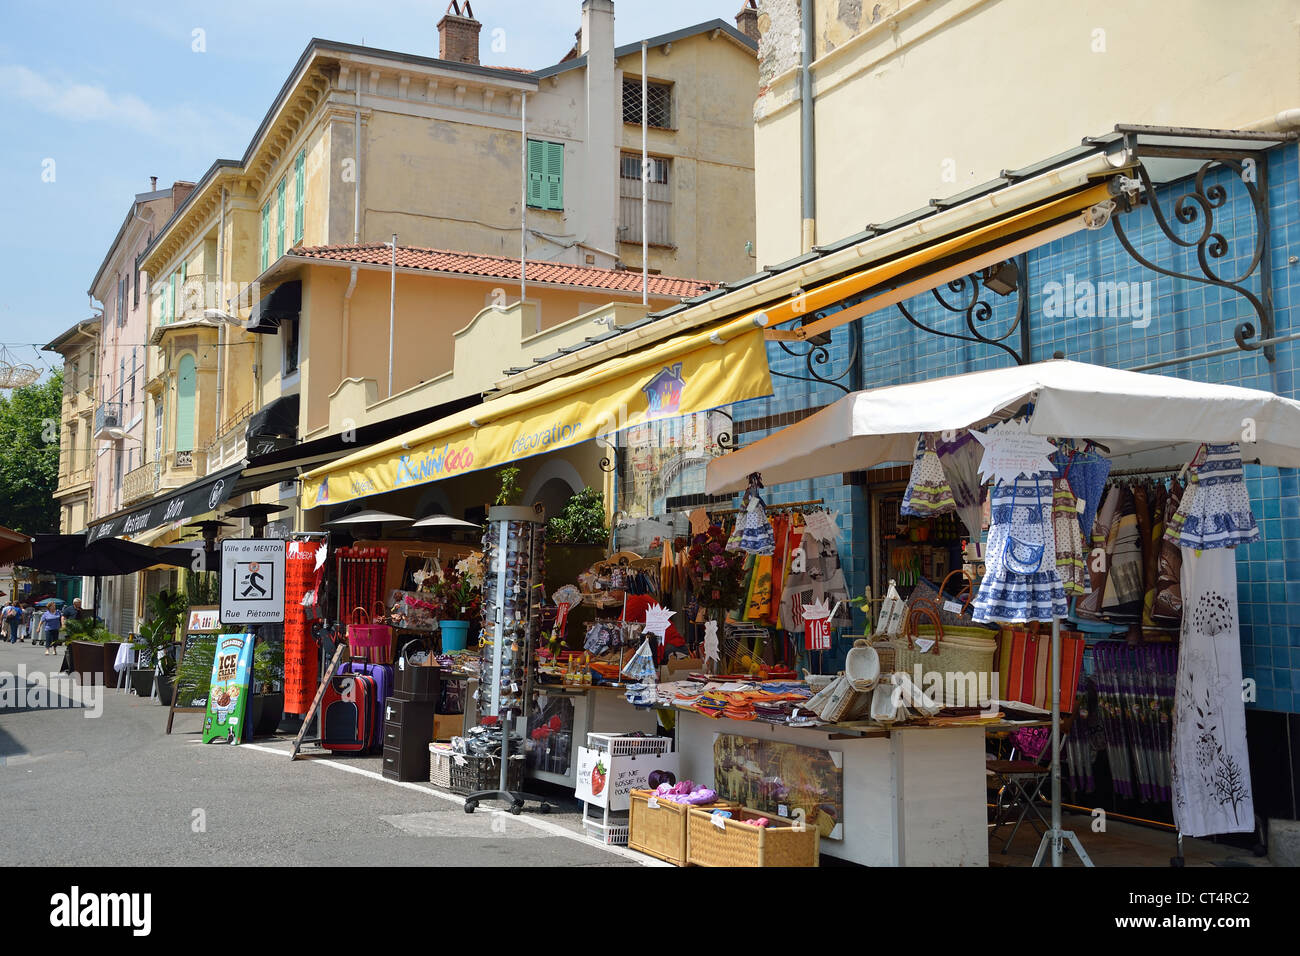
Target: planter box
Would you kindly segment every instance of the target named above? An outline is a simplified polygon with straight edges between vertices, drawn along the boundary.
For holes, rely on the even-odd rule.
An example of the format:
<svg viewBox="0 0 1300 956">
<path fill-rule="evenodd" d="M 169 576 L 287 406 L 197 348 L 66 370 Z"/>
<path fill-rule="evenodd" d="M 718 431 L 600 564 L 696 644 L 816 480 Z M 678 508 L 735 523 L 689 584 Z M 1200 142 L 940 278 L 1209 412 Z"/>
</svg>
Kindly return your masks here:
<svg viewBox="0 0 1300 956">
<path fill-rule="evenodd" d="M 138 697 L 147 698 L 152 696 L 154 675 L 153 668 L 137 668 L 129 671 L 128 678 L 128 686 Z"/>
<path fill-rule="evenodd" d="M 653 791 L 632 789 L 630 795 L 628 847 L 678 866 L 686 866 L 688 857 L 688 811 L 693 807 L 668 801 L 657 801 L 657 807 L 650 807 L 648 802 Z M 724 801 L 706 805 L 708 809 L 728 809 L 734 812 L 739 809 L 738 805 Z"/>
<path fill-rule="evenodd" d="M 102 680 L 104 675 L 103 648 L 99 643 L 81 641 L 69 641 L 67 645 L 67 652 L 71 657 L 72 672 L 76 675 L 79 681 L 86 684 L 95 682 L 97 678 Z"/>
<path fill-rule="evenodd" d="M 117 686 L 118 676 L 115 665 L 117 655 L 122 642 L 118 641 L 109 641 L 100 645 L 103 650 L 103 664 L 102 671 L 105 686 L 112 687 Z"/>
<path fill-rule="evenodd" d="M 159 703 L 163 706 L 171 707 L 174 690 L 174 680 L 172 676 L 160 676 L 157 678 L 159 698 Z"/>
<path fill-rule="evenodd" d="M 733 811 L 733 818 L 722 820 L 722 826 L 717 825 L 708 810 L 691 808 L 687 818 L 687 862 L 692 865 L 716 867 L 815 867 L 819 865 L 819 832 L 815 827 L 799 826 L 793 821 L 746 808 Z M 766 816 L 770 822 L 767 827 L 757 827 L 742 821 Z"/>
<path fill-rule="evenodd" d="M 272 694 L 254 694 L 251 699 L 251 712 L 245 726 L 245 740 L 258 736 L 262 737 L 274 735 L 283 716 L 284 693 L 274 693 Z"/>
</svg>

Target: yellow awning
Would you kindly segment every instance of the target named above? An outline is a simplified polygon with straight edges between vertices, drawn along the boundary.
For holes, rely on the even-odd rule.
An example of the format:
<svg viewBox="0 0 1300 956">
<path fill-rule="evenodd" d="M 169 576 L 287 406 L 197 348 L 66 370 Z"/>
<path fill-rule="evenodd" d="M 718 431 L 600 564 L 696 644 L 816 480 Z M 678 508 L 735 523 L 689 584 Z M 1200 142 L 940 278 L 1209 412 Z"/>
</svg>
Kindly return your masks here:
<svg viewBox="0 0 1300 956">
<path fill-rule="evenodd" d="M 762 330 L 752 319 L 739 319 L 660 343 L 643 351 L 613 359 L 582 373 L 549 381 L 537 388 L 501 397 L 414 430 L 307 473 L 302 479 L 301 507 L 308 509 L 429 483 L 555 451 L 652 421 L 706 410 L 726 404 L 773 394 Z"/>
</svg>

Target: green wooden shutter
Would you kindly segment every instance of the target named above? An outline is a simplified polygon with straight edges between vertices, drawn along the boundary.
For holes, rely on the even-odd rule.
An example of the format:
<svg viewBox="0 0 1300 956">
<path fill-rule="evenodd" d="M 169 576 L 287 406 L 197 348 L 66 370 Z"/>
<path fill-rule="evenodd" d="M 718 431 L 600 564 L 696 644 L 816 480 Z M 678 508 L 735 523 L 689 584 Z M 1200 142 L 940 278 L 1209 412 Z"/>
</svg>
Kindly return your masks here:
<svg viewBox="0 0 1300 956">
<path fill-rule="evenodd" d="M 173 448 L 178 451 L 192 451 L 194 447 L 195 402 L 196 380 L 195 361 L 193 355 L 185 354 L 178 364 L 176 426 L 176 440 Z"/>
<path fill-rule="evenodd" d="M 306 152 L 304 148 L 298 155 L 295 162 L 295 218 L 294 241 L 299 243 L 303 238 L 304 233 L 305 183 L 305 158 Z"/>
<path fill-rule="evenodd" d="M 169 294 L 169 321 L 174 321 L 177 317 L 177 307 L 179 299 L 179 273 L 174 272 L 170 277 Z"/>
<path fill-rule="evenodd" d="M 527 158 L 528 180 L 527 195 L 527 204 L 532 207 L 545 208 L 545 143 L 531 140 L 528 143 Z"/>
<path fill-rule="evenodd" d="M 278 184 L 276 201 L 277 207 L 277 229 L 276 252 L 277 259 L 285 253 L 286 222 L 286 185 L 287 177 L 283 177 Z"/>
<path fill-rule="evenodd" d="M 270 236 L 270 201 L 268 200 L 264 206 L 262 212 L 260 268 L 263 272 L 268 268 L 269 264 Z"/>
<path fill-rule="evenodd" d="M 559 210 L 564 209 L 563 198 L 563 162 L 564 148 L 562 143 L 548 143 L 544 144 L 546 149 L 545 163 L 546 195 L 545 208 Z"/>
</svg>

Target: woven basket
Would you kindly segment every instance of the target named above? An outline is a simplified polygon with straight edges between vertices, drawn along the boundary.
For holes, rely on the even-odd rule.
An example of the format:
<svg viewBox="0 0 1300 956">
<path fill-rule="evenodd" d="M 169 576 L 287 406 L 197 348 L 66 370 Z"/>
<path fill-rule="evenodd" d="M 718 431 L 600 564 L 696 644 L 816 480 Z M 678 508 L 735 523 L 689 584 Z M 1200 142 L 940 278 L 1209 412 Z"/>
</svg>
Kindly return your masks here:
<svg viewBox="0 0 1300 956">
<path fill-rule="evenodd" d="M 500 761 L 494 757 L 457 754 L 430 746 L 430 782 L 440 788 L 459 794 L 466 794 L 497 789 L 500 782 Z M 520 789 L 523 783 L 524 759 L 520 755 L 511 757 L 507 775 L 507 787 L 512 790 Z"/>
<path fill-rule="evenodd" d="M 998 642 L 990 638 L 972 636 L 965 630 L 947 628 L 940 622 L 936 607 L 923 600 L 910 608 L 904 624 L 904 634 L 896 643 L 896 656 L 895 669 L 911 675 L 918 664 L 923 672 L 939 672 L 945 675 L 975 673 L 978 689 L 980 674 L 987 675 L 985 687 L 994 688 Z M 930 651 L 923 653 L 915 644 L 917 637 L 929 637 L 936 640 Z M 948 700 L 940 694 L 935 694 L 944 705 L 973 705 L 971 701 Z M 927 627 L 921 623 L 926 617 L 931 624 Z M 945 693 L 949 682 L 945 678 L 944 687 Z"/>
<path fill-rule="evenodd" d="M 678 866 L 685 866 L 687 862 L 687 816 L 692 806 L 665 801 L 657 801 L 657 806 L 649 807 L 649 800 L 654 791 L 632 789 L 630 793 L 629 830 L 627 845 L 631 848 Z M 728 809 L 734 812 L 740 808 L 737 804 L 722 801 L 707 805 L 709 809 Z"/>
<path fill-rule="evenodd" d="M 818 829 L 747 808 L 733 811 L 733 818 L 723 820 L 720 828 L 709 811 L 692 808 L 687 817 L 687 859 L 689 864 L 710 867 L 818 867 L 820 836 Z M 757 827 L 742 821 L 766 816 L 770 822 L 767 827 Z"/>
</svg>

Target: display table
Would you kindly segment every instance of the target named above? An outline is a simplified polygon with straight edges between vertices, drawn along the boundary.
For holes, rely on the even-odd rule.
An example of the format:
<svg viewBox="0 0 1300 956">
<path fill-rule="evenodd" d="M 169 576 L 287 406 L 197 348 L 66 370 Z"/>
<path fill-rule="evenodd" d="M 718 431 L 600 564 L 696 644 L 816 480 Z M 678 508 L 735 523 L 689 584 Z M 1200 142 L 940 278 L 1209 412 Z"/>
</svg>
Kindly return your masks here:
<svg viewBox="0 0 1300 956">
<path fill-rule="evenodd" d="M 823 839 L 820 850 L 825 855 L 871 866 L 988 866 L 985 726 L 896 728 L 892 730 L 843 727 L 796 728 L 754 721 L 709 718 L 693 711 L 677 711 L 677 747 L 683 776 L 715 788 L 714 745 L 717 734 L 731 734 L 842 753 L 843 839 Z"/>
<path fill-rule="evenodd" d="M 653 735 L 658 725 L 654 710 L 637 709 L 626 700 L 624 687 L 606 686 L 587 686 L 537 685 L 539 707 L 561 705 L 570 716 L 565 721 L 567 741 L 561 746 L 552 746 L 551 755 L 545 766 L 533 764 L 528 771 L 528 777 L 570 787 L 576 786 L 577 748 L 587 746 L 587 734 L 591 732 L 626 733 L 641 731 Z"/>
</svg>

